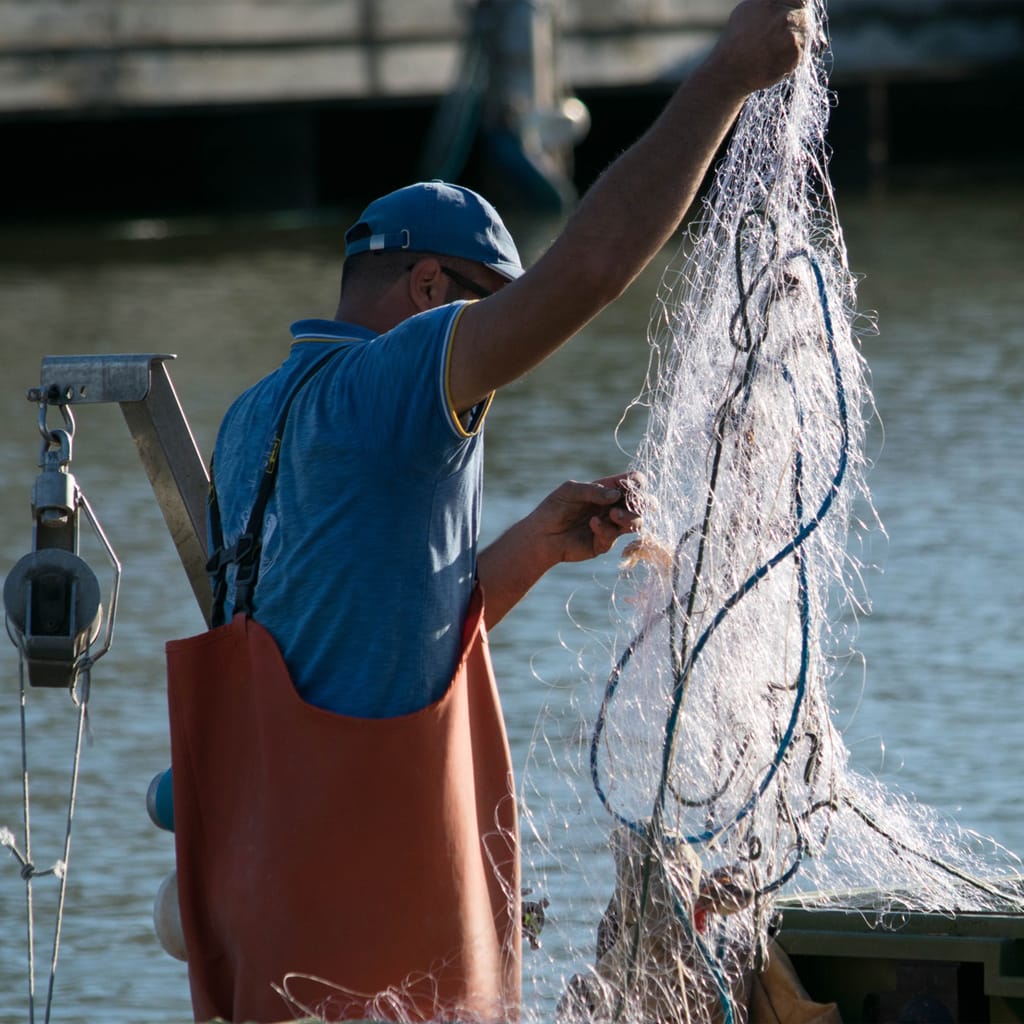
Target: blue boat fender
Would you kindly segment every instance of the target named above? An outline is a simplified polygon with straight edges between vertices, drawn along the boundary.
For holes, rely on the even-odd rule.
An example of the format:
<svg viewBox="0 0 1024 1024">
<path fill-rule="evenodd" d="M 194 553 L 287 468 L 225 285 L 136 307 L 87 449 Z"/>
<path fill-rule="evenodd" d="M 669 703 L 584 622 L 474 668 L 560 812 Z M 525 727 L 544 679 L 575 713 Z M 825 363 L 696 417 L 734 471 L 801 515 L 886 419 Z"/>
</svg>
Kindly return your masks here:
<svg viewBox="0 0 1024 1024">
<path fill-rule="evenodd" d="M 146 805 L 148 813 L 152 821 L 158 828 L 174 833 L 174 816 L 172 774 L 171 767 L 168 768 L 154 776 L 148 788 L 146 796 Z"/>
</svg>

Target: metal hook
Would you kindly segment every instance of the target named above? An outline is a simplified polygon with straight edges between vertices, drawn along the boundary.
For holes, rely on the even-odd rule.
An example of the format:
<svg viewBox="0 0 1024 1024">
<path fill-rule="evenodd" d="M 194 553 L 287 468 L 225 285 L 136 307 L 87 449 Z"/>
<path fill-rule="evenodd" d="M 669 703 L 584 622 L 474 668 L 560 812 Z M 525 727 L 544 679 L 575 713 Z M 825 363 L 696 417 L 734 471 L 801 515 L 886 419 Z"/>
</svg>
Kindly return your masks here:
<svg viewBox="0 0 1024 1024">
<path fill-rule="evenodd" d="M 51 438 L 49 430 L 46 423 L 48 406 L 44 400 L 39 403 L 38 424 L 39 430 L 45 444 L 49 445 Z"/>
<path fill-rule="evenodd" d="M 45 399 L 39 402 L 38 426 L 40 433 L 47 446 L 60 445 L 59 431 L 51 430 L 46 424 L 49 404 Z M 68 404 L 62 402 L 58 407 L 61 413 L 64 424 L 64 430 L 69 440 L 74 437 L 75 427 L 75 422 L 72 410 Z"/>
</svg>

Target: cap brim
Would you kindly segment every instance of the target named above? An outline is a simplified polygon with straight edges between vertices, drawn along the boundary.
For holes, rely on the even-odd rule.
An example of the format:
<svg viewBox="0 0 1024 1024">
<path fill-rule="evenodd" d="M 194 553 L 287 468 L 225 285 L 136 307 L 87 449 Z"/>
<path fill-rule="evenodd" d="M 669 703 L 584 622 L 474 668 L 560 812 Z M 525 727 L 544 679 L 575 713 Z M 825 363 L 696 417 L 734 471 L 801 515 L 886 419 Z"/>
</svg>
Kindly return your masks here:
<svg viewBox="0 0 1024 1024">
<path fill-rule="evenodd" d="M 518 265 L 507 262 L 496 262 L 483 264 L 509 281 L 519 278 L 524 272 L 524 268 Z"/>
</svg>

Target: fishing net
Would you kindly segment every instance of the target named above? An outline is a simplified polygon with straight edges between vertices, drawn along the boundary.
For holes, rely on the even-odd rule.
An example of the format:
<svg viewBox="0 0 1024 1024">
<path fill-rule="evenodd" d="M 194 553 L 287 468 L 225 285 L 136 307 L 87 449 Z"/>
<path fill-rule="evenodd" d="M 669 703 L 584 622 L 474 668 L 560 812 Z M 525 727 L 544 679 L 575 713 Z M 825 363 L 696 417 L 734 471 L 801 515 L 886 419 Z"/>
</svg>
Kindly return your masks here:
<svg viewBox="0 0 1024 1024">
<path fill-rule="evenodd" d="M 651 365 L 640 405 L 648 421 L 633 467 L 645 476 L 642 535 L 629 547 L 613 594 L 616 640 L 601 696 L 587 689 L 575 718 L 554 711 L 540 722 L 522 787 L 528 840 L 524 877 L 559 898 L 557 926 L 544 933 L 552 970 L 536 983 L 538 1014 L 549 1015 L 552 997 L 562 1021 L 692 1021 L 745 1019 L 751 983 L 764 966 L 781 905 L 849 906 L 878 920 L 895 910 L 950 913 L 1022 909 L 1018 862 L 1009 852 L 852 768 L 830 704 L 829 688 L 853 653 L 853 632 L 864 601 L 860 564 L 848 550 L 851 530 L 877 526 L 865 480 L 865 423 L 872 410 L 868 373 L 857 340 L 872 324 L 856 312 L 856 293 L 828 175 L 829 47 L 824 6 L 809 7 L 812 43 L 794 76 L 748 99 L 698 219 L 663 276 L 650 326 Z M 547 780 L 553 771 L 571 793 L 555 792 Z"/>
</svg>

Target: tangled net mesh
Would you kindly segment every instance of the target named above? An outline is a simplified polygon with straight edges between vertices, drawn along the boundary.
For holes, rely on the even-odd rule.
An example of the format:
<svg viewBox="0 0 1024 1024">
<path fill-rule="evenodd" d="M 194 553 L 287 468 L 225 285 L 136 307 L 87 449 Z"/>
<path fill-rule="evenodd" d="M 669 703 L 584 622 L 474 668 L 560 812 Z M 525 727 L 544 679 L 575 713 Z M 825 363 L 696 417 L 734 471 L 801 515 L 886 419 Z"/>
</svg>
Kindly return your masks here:
<svg viewBox="0 0 1024 1024">
<path fill-rule="evenodd" d="M 871 509 L 863 451 L 871 394 L 857 338 L 872 326 L 856 312 L 856 293 L 828 175 L 829 48 L 824 5 L 809 6 L 812 45 L 793 77 L 747 100 L 698 220 L 662 279 L 649 330 L 652 360 L 641 404 L 649 422 L 632 467 L 644 474 L 643 532 L 627 551 L 614 596 L 617 638 L 596 719 L 590 689 L 569 717 L 558 711 L 540 721 L 523 780 L 524 877 L 558 898 L 558 925 L 545 931 L 549 970 L 531 968 L 537 1019 L 550 1019 L 552 998 L 560 1020 L 689 1021 L 745 1019 L 750 979 L 762 966 L 783 906 L 845 907 L 871 917 L 881 928 L 892 912 L 1003 912 L 1024 910 L 1019 861 L 1012 853 L 855 770 L 834 724 L 827 688 L 848 655 L 861 597 L 860 565 L 847 549 L 851 522 Z M 552 774 L 572 792 L 552 791 Z"/>
</svg>

